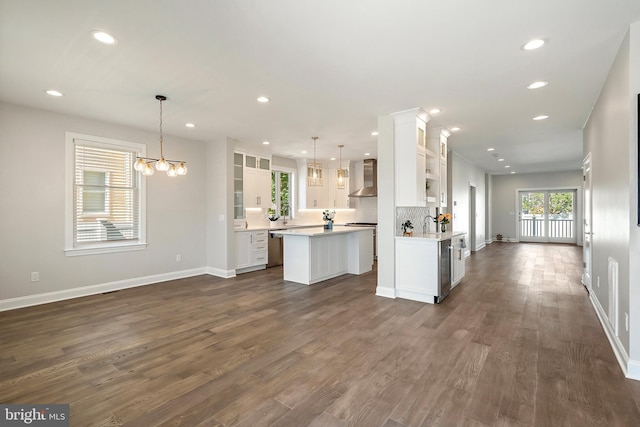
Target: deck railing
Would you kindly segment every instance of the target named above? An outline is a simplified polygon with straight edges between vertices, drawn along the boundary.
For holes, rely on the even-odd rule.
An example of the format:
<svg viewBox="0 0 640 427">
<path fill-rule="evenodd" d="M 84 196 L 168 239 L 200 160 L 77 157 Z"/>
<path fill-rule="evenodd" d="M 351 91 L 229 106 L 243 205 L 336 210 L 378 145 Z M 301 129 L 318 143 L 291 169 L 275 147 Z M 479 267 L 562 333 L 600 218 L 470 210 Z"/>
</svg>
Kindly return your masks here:
<svg viewBox="0 0 640 427">
<path fill-rule="evenodd" d="M 572 239 L 574 236 L 574 220 L 570 218 L 549 218 L 549 238 L 565 238 Z M 521 236 L 532 237 L 545 237 L 544 222 L 544 217 L 539 217 L 533 216 L 533 217 L 521 219 Z"/>
</svg>

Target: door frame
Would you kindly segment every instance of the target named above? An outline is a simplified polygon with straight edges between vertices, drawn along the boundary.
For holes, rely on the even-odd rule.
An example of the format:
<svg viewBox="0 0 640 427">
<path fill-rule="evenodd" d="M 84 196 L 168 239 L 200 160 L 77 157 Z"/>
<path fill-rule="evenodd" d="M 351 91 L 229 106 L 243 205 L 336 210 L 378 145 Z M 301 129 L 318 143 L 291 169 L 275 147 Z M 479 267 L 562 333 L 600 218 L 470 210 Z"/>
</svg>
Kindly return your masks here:
<svg viewBox="0 0 640 427">
<path fill-rule="evenodd" d="M 583 268 L 582 283 L 591 293 L 592 289 L 593 242 L 592 236 L 593 234 L 593 190 L 592 179 L 593 165 L 591 153 L 589 152 L 583 161 L 583 199 L 585 203 L 583 207 L 582 233 L 583 239 Z M 588 231 L 584 226 L 587 217 L 586 213 L 588 213 L 588 218 L 590 221 Z M 588 201 L 584 195 L 588 186 L 589 196 Z M 588 181 L 586 174 L 588 170 L 589 176 Z"/>
<path fill-rule="evenodd" d="M 520 242 L 520 204 L 520 200 L 519 196 L 520 192 L 552 192 L 565 190 L 575 192 L 575 202 L 574 211 L 575 215 L 574 224 L 574 229 L 575 241 L 566 243 L 582 245 L 583 229 L 583 221 L 582 196 L 581 187 L 577 186 L 562 186 L 558 187 L 545 187 L 523 188 L 515 188 L 515 216 L 515 235 L 518 242 Z"/>
</svg>

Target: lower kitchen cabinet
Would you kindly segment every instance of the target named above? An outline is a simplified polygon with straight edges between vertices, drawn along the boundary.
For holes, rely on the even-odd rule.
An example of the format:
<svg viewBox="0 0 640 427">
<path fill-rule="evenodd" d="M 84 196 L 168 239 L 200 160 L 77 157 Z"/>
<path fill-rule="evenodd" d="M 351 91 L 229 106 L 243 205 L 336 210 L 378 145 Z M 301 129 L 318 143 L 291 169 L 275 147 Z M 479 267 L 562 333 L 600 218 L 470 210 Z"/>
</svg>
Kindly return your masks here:
<svg viewBox="0 0 640 427">
<path fill-rule="evenodd" d="M 453 253 L 452 254 L 452 288 L 458 284 L 461 281 L 465 274 L 465 239 L 464 235 L 452 238 Z"/>
<path fill-rule="evenodd" d="M 268 231 L 266 230 L 240 231 L 235 231 L 236 274 L 263 269 L 265 269 L 268 262 Z"/>
</svg>

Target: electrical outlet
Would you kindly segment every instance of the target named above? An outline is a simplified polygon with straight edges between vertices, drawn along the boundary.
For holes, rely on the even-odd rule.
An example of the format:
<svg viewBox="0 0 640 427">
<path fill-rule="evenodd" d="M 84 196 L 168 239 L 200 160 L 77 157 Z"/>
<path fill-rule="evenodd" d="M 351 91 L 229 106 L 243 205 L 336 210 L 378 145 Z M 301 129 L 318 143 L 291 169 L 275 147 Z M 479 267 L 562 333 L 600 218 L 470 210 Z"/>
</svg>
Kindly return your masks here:
<svg viewBox="0 0 640 427">
<path fill-rule="evenodd" d="M 176 262 L 181 262 L 182 256 L 181 258 L 181 254 L 177 254 L 176 257 Z"/>
<path fill-rule="evenodd" d="M 39 272 L 31 272 L 31 282 L 38 282 L 39 280 Z"/>
<path fill-rule="evenodd" d="M 597 276 L 597 286 L 599 289 L 600 285 L 600 278 L 601 277 Z"/>
<path fill-rule="evenodd" d="M 625 316 L 625 329 L 628 333 L 629 329 L 629 317 L 628 313 L 625 312 L 624 314 Z"/>
</svg>

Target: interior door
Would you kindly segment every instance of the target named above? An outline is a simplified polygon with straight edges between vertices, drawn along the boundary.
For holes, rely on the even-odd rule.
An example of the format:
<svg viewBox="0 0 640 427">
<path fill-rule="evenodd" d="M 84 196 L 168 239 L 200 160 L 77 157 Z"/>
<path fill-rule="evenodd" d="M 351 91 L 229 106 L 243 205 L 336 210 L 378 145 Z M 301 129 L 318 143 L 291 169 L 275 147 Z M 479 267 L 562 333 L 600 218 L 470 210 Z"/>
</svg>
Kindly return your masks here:
<svg viewBox="0 0 640 427">
<path fill-rule="evenodd" d="M 583 218 L 584 222 L 583 251 L 583 265 L 584 269 L 583 274 L 583 283 L 590 292 L 592 283 L 591 279 L 592 273 L 592 253 L 591 249 L 592 237 L 592 171 L 591 156 L 589 152 L 583 163 L 583 195 L 584 207 Z"/>
</svg>

